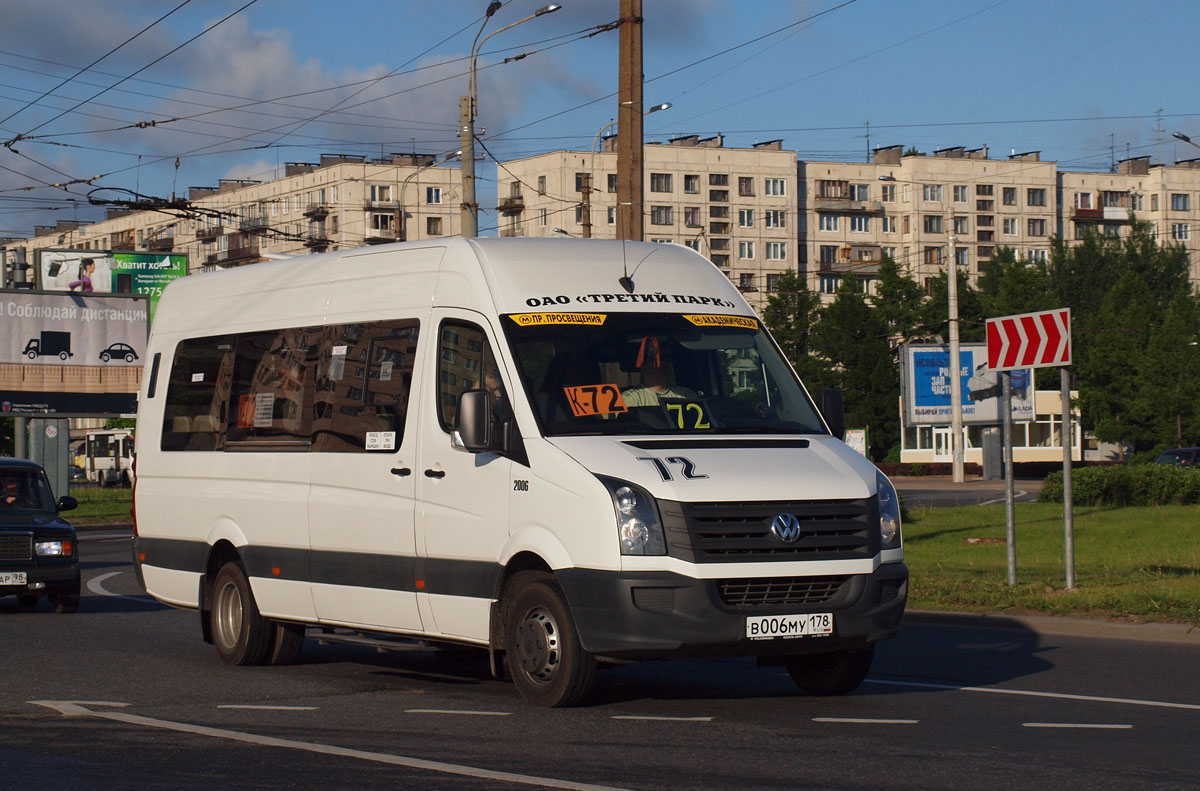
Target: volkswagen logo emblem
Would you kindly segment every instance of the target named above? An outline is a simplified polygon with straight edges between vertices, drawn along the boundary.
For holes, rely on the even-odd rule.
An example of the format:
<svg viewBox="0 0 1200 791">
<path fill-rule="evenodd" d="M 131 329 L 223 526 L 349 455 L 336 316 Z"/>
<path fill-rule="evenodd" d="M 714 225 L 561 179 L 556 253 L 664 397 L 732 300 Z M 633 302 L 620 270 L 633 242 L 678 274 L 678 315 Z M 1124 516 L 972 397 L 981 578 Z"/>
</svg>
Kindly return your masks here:
<svg viewBox="0 0 1200 791">
<path fill-rule="evenodd" d="M 771 532 L 776 538 L 785 543 L 792 543 L 798 540 L 801 534 L 801 526 L 797 517 L 790 513 L 785 512 L 777 515 L 773 520 L 770 527 Z"/>
</svg>

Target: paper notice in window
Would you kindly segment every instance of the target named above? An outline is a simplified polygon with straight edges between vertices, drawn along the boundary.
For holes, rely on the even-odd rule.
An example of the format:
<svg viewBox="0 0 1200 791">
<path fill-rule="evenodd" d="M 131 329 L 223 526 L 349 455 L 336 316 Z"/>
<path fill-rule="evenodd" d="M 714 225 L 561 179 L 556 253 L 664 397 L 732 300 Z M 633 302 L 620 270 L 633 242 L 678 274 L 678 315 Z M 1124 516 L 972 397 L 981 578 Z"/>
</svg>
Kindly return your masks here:
<svg viewBox="0 0 1200 791">
<path fill-rule="evenodd" d="M 265 393 L 259 393 L 255 395 L 254 428 L 269 428 L 272 426 L 273 418 L 275 395 L 272 391 Z"/>
<path fill-rule="evenodd" d="M 380 381 L 390 381 L 392 377 L 393 363 L 390 361 L 383 361 L 381 364 L 379 378 Z"/>
<path fill-rule="evenodd" d="M 386 432 L 367 432 L 366 436 L 365 449 L 369 451 L 386 450 L 395 450 L 395 444 L 396 432 L 392 431 Z"/>
</svg>

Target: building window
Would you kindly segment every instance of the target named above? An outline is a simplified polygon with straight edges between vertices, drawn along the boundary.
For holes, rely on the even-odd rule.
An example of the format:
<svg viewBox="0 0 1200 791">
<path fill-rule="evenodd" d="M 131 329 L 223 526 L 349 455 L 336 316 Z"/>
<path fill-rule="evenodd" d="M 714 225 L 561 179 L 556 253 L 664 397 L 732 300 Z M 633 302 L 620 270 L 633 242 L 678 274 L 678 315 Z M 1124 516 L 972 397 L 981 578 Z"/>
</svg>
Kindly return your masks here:
<svg viewBox="0 0 1200 791">
<path fill-rule="evenodd" d="M 686 227 L 697 228 L 702 226 L 701 215 L 700 207 L 684 207 L 684 222 Z"/>
<path fill-rule="evenodd" d="M 699 176 L 694 174 L 684 174 L 684 192 L 690 194 L 699 194 Z"/>
<path fill-rule="evenodd" d="M 729 178 L 728 174 L 709 174 L 709 178 L 708 181 L 710 186 L 715 186 L 726 187 L 729 183 Z"/>
<path fill-rule="evenodd" d="M 955 258 L 957 267 L 966 268 L 968 264 L 968 256 L 969 250 L 964 247 L 955 247 Z"/>
<path fill-rule="evenodd" d="M 709 190 L 709 200 L 712 202 L 728 202 L 728 190 Z"/>
<path fill-rule="evenodd" d="M 739 273 L 739 289 L 746 291 L 755 291 L 757 290 L 754 284 L 755 278 L 755 274 L 751 273 Z"/>
<path fill-rule="evenodd" d="M 883 202 L 895 202 L 896 198 L 896 185 L 892 184 L 881 186 L 881 197 Z"/>
<path fill-rule="evenodd" d="M 994 190 L 993 185 L 987 184 L 976 185 L 976 196 L 994 196 Z"/>
<path fill-rule="evenodd" d="M 836 294 L 840 285 L 841 280 L 840 276 L 830 275 L 822 275 L 820 278 L 820 292 L 824 294 Z"/>
<path fill-rule="evenodd" d="M 668 173 L 650 173 L 650 192 L 668 193 L 672 191 L 672 176 Z"/>
<path fill-rule="evenodd" d="M 942 201 L 942 185 L 923 185 L 923 201 L 939 202 Z"/>
<path fill-rule="evenodd" d="M 574 221 L 576 225 L 582 225 L 583 215 L 583 204 L 582 203 L 574 205 L 574 212 L 575 216 Z"/>
<path fill-rule="evenodd" d="M 1044 236 L 1046 235 L 1046 221 L 1043 219 L 1029 219 L 1027 231 L 1029 236 L 1035 237 Z"/>
<path fill-rule="evenodd" d="M 767 210 L 765 213 L 765 227 L 772 228 L 786 228 L 786 212 L 782 210 Z"/>
<path fill-rule="evenodd" d="M 1027 251 L 1027 260 L 1031 263 L 1047 263 L 1048 251 L 1044 249 L 1036 250 L 1032 249 Z"/>
<path fill-rule="evenodd" d="M 1120 225 L 1116 223 L 1104 223 L 1104 236 L 1108 238 L 1116 239 L 1120 237 Z"/>
<path fill-rule="evenodd" d="M 834 245 L 822 245 L 819 249 L 819 262 L 823 264 L 830 264 L 836 262 L 838 250 L 838 247 Z"/>
<path fill-rule="evenodd" d="M 1144 211 L 1144 202 L 1143 195 L 1135 193 L 1130 195 L 1130 206 L 1133 211 Z"/>
<path fill-rule="evenodd" d="M 783 276 L 782 274 L 775 273 L 766 275 L 766 286 L 768 292 L 777 292 L 779 288 L 779 284 Z"/>
<path fill-rule="evenodd" d="M 698 252 L 700 251 L 700 241 L 698 237 L 685 240 L 684 244 L 685 246 Z"/>
<path fill-rule="evenodd" d="M 1075 193 L 1075 204 L 1076 208 L 1087 209 L 1092 209 L 1092 196 L 1091 192 Z"/>
<path fill-rule="evenodd" d="M 548 210 L 544 208 L 539 210 L 539 227 L 546 227 L 548 222 Z"/>
<path fill-rule="evenodd" d="M 1189 195 L 1185 193 L 1171 193 L 1171 211 L 1189 211 Z"/>
<path fill-rule="evenodd" d="M 370 229 L 376 231 L 390 231 L 393 226 L 393 222 L 394 216 L 390 213 L 372 213 L 370 216 Z"/>
<path fill-rule="evenodd" d="M 942 247 L 924 247 L 924 261 L 926 265 L 940 266 L 942 262 Z"/>
<path fill-rule="evenodd" d="M 881 248 L 882 257 L 892 260 L 894 263 L 896 260 L 896 247 L 891 246 Z"/>
<path fill-rule="evenodd" d="M 754 196 L 753 177 L 738 177 L 738 192 L 739 196 L 748 197 Z"/>
<path fill-rule="evenodd" d="M 992 258 L 994 252 L 994 248 L 990 246 L 978 246 L 977 253 L 980 260 L 988 260 Z"/>
<path fill-rule="evenodd" d="M 838 231 L 838 222 L 839 216 L 835 214 L 823 213 L 819 213 L 819 229 L 822 231 Z"/>
<path fill-rule="evenodd" d="M 954 202 L 959 203 L 966 203 L 968 200 L 968 189 L 966 185 L 955 185 L 953 188 Z"/>
<path fill-rule="evenodd" d="M 372 202 L 391 202 L 391 185 L 370 185 L 370 198 Z M 290 212 L 290 199 L 284 198 L 284 213 Z"/>
<path fill-rule="evenodd" d="M 764 184 L 764 194 L 768 196 L 786 196 L 786 180 L 779 178 L 766 178 Z"/>
<path fill-rule="evenodd" d="M 924 215 L 923 220 L 923 225 L 925 233 L 943 233 L 943 218 L 939 215 Z"/>
<path fill-rule="evenodd" d="M 739 227 L 754 227 L 754 213 L 752 209 L 741 209 L 739 212 Z"/>
<path fill-rule="evenodd" d="M 438 236 L 442 235 L 442 217 L 431 216 L 426 218 L 426 233 L 430 236 Z"/>
<path fill-rule="evenodd" d="M 850 217 L 850 231 L 858 233 L 868 233 L 870 230 L 870 217 L 863 215 L 854 215 Z"/>
<path fill-rule="evenodd" d="M 1003 218 L 1003 232 L 1005 235 L 1014 236 L 1018 234 L 1017 225 L 1018 227 L 1018 218 Z"/>
<path fill-rule="evenodd" d="M 1017 189 L 1012 187 L 1005 187 L 1002 192 L 1002 201 L 1005 206 L 1016 206 L 1016 197 Z"/>
<path fill-rule="evenodd" d="M 607 174 L 607 193 L 617 193 L 617 177 L 615 173 L 613 174 Z"/>
<path fill-rule="evenodd" d="M 787 243 L 783 242 L 767 242 L 766 247 L 766 259 L 770 261 L 782 261 L 787 259 Z"/>
<path fill-rule="evenodd" d="M 753 260 L 755 256 L 754 243 L 753 241 L 741 241 L 739 244 L 739 259 L 744 260 Z"/>
<path fill-rule="evenodd" d="M 1171 227 L 1171 239 L 1178 241 L 1186 241 L 1190 239 L 1190 225 L 1185 223 L 1173 223 Z"/>
<path fill-rule="evenodd" d="M 441 187 L 426 187 L 426 204 L 441 204 L 442 196 Z"/>
<path fill-rule="evenodd" d="M 709 212 L 710 218 L 724 219 L 728 219 L 730 210 L 728 206 L 711 206 Z"/>
<path fill-rule="evenodd" d="M 1027 205 L 1032 206 L 1046 206 L 1046 191 L 1042 188 L 1029 188 L 1027 191 Z"/>
<path fill-rule="evenodd" d="M 955 217 L 953 220 L 954 233 L 959 234 L 964 234 L 968 233 L 968 218 L 964 217 Z M 983 217 L 980 217 L 980 225 L 991 223 L 991 217 L 987 217 L 987 222 L 985 223 Z"/>
<path fill-rule="evenodd" d="M 542 175 L 537 177 L 537 193 L 540 195 L 546 195 L 546 176 Z"/>
<path fill-rule="evenodd" d="M 976 199 L 976 210 L 982 212 L 990 212 L 994 211 L 994 200 L 986 199 Z"/>
<path fill-rule="evenodd" d="M 616 207 L 607 207 L 607 223 L 610 225 L 615 225 L 616 219 Z"/>
<path fill-rule="evenodd" d="M 850 184 L 850 196 L 853 201 L 869 201 L 869 184 Z"/>
<path fill-rule="evenodd" d="M 672 218 L 672 207 L 668 206 L 651 206 L 650 218 L 652 225 L 670 225 L 673 223 Z"/>
<path fill-rule="evenodd" d="M 896 233 L 896 218 L 893 216 L 885 216 L 882 217 L 882 231 L 885 233 Z"/>
</svg>

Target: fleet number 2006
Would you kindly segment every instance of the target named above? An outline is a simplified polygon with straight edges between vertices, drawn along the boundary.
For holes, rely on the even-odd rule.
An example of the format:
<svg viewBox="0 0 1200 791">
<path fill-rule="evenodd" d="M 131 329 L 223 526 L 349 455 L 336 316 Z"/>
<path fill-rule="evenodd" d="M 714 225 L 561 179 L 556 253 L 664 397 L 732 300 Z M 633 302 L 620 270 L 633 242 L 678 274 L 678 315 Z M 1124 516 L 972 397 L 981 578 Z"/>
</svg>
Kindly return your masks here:
<svg viewBox="0 0 1200 791">
<path fill-rule="evenodd" d="M 746 618 L 746 637 L 750 639 L 767 639 L 797 637 L 816 637 L 832 635 L 833 621 L 833 613 L 811 613 L 807 614 L 772 616 L 755 616 Z"/>
</svg>

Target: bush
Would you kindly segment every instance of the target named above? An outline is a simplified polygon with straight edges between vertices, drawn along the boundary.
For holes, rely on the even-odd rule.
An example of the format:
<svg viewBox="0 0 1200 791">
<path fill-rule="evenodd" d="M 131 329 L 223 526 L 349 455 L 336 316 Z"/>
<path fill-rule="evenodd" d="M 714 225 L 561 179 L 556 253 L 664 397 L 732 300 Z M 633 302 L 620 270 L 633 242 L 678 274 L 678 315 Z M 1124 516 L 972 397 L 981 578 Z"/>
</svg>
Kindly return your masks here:
<svg viewBox="0 0 1200 791">
<path fill-rule="evenodd" d="M 1072 470 L 1073 488 L 1073 502 L 1082 505 L 1139 506 L 1184 505 L 1200 504 L 1200 470 L 1166 465 L 1150 464 L 1124 466 L 1086 467 Z M 1063 497 L 1063 475 L 1060 470 L 1048 475 L 1038 499 L 1043 502 L 1061 501 Z"/>
</svg>

